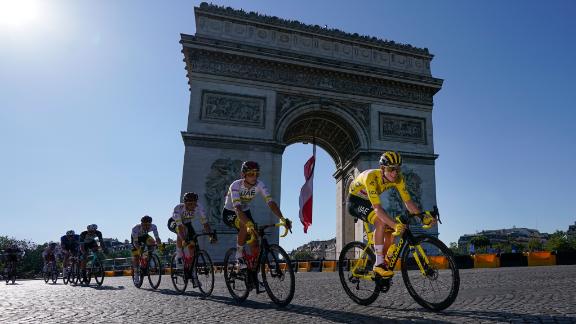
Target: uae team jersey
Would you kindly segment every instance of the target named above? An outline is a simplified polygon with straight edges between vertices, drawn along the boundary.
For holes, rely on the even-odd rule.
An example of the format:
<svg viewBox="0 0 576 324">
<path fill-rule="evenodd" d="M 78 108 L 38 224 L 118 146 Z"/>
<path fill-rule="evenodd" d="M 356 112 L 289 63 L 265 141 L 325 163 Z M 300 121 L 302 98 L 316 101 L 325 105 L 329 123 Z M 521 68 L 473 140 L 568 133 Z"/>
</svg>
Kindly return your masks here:
<svg viewBox="0 0 576 324">
<path fill-rule="evenodd" d="M 377 204 L 381 204 L 380 197 L 381 193 L 392 188 L 396 188 L 404 202 L 411 200 L 411 198 L 406 188 L 404 179 L 400 174 L 397 182 L 384 182 L 382 171 L 381 169 L 370 169 L 362 172 L 356 177 L 350 186 L 349 193 L 353 195 L 370 201 L 372 205 Z"/>
<path fill-rule="evenodd" d="M 138 224 L 133 227 L 131 235 L 133 240 L 137 241 L 138 237 L 140 237 L 146 235 L 150 232 L 153 232 L 154 236 L 157 241 L 160 241 L 158 232 L 157 227 L 156 225 L 152 224 L 150 226 L 148 230 L 144 230 L 144 229 L 141 224 Z"/>
<path fill-rule="evenodd" d="M 185 224 L 190 223 L 195 219 L 193 218 L 199 217 L 200 221 L 203 225 L 207 223 L 207 220 L 203 206 L 198 202 L 195 209 L 191 211 L 187 211 L 183 203 L 176 206 L 173 213 L 172 217 L 177 225 L 181 225 Z"/>
<path fill-rule="evenodd" d="M 240 179 L 235 181 L 230 185 L 226 198 L 225 205 L 225 209 L 232 210 L 239 206 L 242 211 L 245 211 L 249 209 L 248 203 L 253 200 L 258 193 L 262 195 L 266 203 L 273 201 L 268 189 L 262 181 L 258 180 L 257 181 L 256 185 L 248 189 L 244 185 L 244 179 Z"/>
</svg>

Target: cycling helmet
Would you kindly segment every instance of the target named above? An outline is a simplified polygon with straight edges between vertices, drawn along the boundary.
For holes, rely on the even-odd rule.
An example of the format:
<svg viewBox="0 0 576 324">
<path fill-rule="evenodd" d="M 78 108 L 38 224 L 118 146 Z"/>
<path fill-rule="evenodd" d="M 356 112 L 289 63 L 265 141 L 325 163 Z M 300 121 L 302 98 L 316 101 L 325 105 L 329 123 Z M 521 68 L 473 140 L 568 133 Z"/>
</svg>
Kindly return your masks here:
<svg viewBox="0 0 576 324">
<path fill-rule="evenodd" d="M 95 224 L 91 224 L 87 226 L 87 230 L 90 231 L 94 231 L 98 229 L 98 226 Z"/>
<path fill-rule="evenodd" d="M 49 245 L 50 248 L 55 248 L 57 244 L 54 242 L 50 242 Z"/>
<path fill-rule="evenodd" d="M 241 172 L 244 173 L 251 171 L 255 171 L 258 172 L 260 171 L 260 167 L 258 163 L 254 161 L 246 161 L 242 163 Z"/>
<path fill-rule="evenodd" d="M 70 230 L 66 232 L 66 235 L 75 235 L 75 231 L 74 230 Z"/>
<path fill-rule="evenodd" d="M 198 200 L 198 194 L 197 194 L 194 192 L 186 192 L 183 196 L 183 201 L 186 202 L 193 202 Z"/>
<path fill-rule="evenodd" d="M 387 151 L 382 154 L 380 158 L 379 163 L 381 166 L 401 166 L 402 164 L 402 158 L 400 154 L 394 151 Z"/>
<path fill-rule="evenodd" d="M 141 219 L 141 223 L 152 223 L 152 217 L 151 217 L 147 215 L 143 216 Z"/>
</svg>

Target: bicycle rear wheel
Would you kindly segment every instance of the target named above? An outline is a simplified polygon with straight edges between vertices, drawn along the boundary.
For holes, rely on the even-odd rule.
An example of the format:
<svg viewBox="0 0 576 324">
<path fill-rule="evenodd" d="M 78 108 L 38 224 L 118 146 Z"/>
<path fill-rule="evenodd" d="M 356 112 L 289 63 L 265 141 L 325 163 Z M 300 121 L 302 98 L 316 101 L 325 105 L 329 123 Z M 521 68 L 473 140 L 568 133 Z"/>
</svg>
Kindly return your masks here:
<svg viewBox="0 0 576 324">
<path fill-rule="evenodd" d="M 340 281 L 346 294 L 355 302 L 361 305 L 368 305 L 374 302 L 380 294 L 380 288 L 373 275 L 372 270 L 376 260 L 375 255 L 371 248 L 367 248 L 366 244 L 358 241 L 354 241 L 349 243 L 343 248 L 339 258 L 338 269 Z"/>
<path fill-rule="evenodd" d="M 50 279 L 50 275 L 49 271 L 44 271 L 43 274 L 43 278 L 46 284 L 47 282 L 48 284 L 48 282 Z"/>
<path fill-rule="evenodd" d="M 182 264 L 180 266 L 177 264 L 176 253 L 171 257 L 170 274 L 171 280 L 176 291 L 180 293 L 184 293 L 187 287 L 188 281 L 188 277 L 184 268 Z"/>
<path fill-rule="evenodd" d="M 161 282 L 162 274 L 163 268 L 162 270 L 162 265 L 159 258 L 157 254 L 151 254 L 148 261 L 148 267 L 147 272 L 148 280 L 150 285 L 153 289 L 157 289 L 159 286 Z"/>
<path fill-rule="evenodd" d="M 203 250 L 199 250 L 196 259 L 195 270 L 196 276 L 198 280 L 198 287 L 201 293 L 205 297 L 210 296 L 213 290 L 214 286 L 214 270 L 212 262 L 210 257 L 207 252 Z"/>
<path fill-rule="evenodd" d="M 240 270 L 236 267 L 236 248 L 231 248 L 225 253 L 224 264 L 224 277 L 227 288 L 232 297 L 238 302 L 242 302 L 246 300 L 249 294 L 248 279 L 248 274 L 246 269 Z"/>
<path fill-rule="evenodd" d="M 63 273 L 62 280 L 65 285 L 69 284 L 70 278 L 71 267 L 69 267 L 63 266 Z"/>
<path fill-rule="evenodd" d="M 289 257 L 283 248 L 275 244 L 271 244 L 265 252 L 261 260 L 261 272 L 264 285 L 268 295 L 274 303 L 280 306 L 285 306 L 290 303 L 294 295 L 295 287 L 295 280 L 294 271 Z"/>
<path fill-rule="evenodd" d="M 406 247 L 402 253 L 402 276 L 407 289 L 410 294 L 418 304 L 430 310 L 439 311 L 448 307 L 453 303 L 457 296 L 460 282 L 458 269 L 452 253 L 448 247 L 435 237 L 425 235 L 416 238 L 417 242 L 414 242 L 414 247 L 410 248 Z"/>
</svg>

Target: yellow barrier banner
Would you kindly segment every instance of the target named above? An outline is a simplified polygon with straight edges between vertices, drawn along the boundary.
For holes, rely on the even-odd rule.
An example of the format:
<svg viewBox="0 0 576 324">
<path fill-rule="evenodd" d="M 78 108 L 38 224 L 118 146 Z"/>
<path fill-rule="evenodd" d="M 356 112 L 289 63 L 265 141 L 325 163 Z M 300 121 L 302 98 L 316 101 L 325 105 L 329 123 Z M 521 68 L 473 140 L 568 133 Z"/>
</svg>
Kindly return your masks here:
<svg viewBox="0 0 576 324">
<path fill-rule="evenodd" d="M 311 268 L 311 262 L 298 262 L 298 272 L 309 272 Z"/>
<path fill-rule="evenodd" d="M 543 251 L 539 252 L 531 252 L 527 253 L 528 265 L 529 266 L 547 266 L 556 265 L 556 255 L 554 255 L 549 251 Z"/>
<path fill-rule="evenodd" d="M 335 272 L 336 270 L 336 261 L 323 261 L 322 270 L 324 272 Z"/>
<path fill-rule="evenodd" d="M 448 259 L 444 256 L 428 256 L 429 261 L 439 269 L 447 269 L 449 268 L 448 263 Z"/>
<path fill-rule="evenodd" d="M 474 267 L 477 268 L 495 268 L 500 267 L 500 259 L 497 254 L 478 254 L 474 255 Z"/>
</svg>

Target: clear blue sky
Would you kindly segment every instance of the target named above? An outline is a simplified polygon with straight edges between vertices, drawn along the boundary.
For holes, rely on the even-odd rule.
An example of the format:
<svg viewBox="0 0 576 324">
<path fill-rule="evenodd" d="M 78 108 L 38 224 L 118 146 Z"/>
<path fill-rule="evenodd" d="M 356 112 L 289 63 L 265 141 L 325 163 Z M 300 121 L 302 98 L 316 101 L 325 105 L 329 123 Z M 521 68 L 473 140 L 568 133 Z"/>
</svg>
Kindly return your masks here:
<svg viewBox="0 0 576 324">
<path fill-rule="evenodd" d="M 146 213 L 164 222 L 179 199 L 184 149 L 180 131 L 186 129 L 189 93 L 179 39 L 180 33 L 195 34 L 193 7 L 200 1 L 94 1 L 0 0 L 0 234 L 40 242 L 55 240 L 69 228 L 78 230 L 95 221 L 107 237 L 128 238 L 131 227 Z M 575 99 L 576 87 L 576 3 L 572 1 L 362 1 L 231 1 L 217 0 L 217 4 L 386 39 L 428 48 L 435 56 L 431 67 L 434 76 L 445 80 L 442 90 L 436 95 L 433 115 L 435 151 L 440 156 L 436 165 L 437 196 L 444 223 L 440 228 L 440 238 L 448 243 L 457 240 L 460 235 L 511 226 L 535 228 L 545 232 L 567 229 L 576 219 L 573 202 L 576 191 Z M 309 240 L 334 238 L 335 185 L 332 176 L 335 163 L 320 149 L 315 180 L 314 223 L 306 236 L 299 225 L 283 245 L 289 250 Z M 301 144 L 288 147 L 283 158 L 282 208 L 286 215 L 297 221 L 297 197 L 303 181 L 302 168 L 312 148 Z M 11 5 L 30 4 L 21 16 Z M 169 232 L 161 225 L 161 237 L 166 238 Z"/>
</svg>

